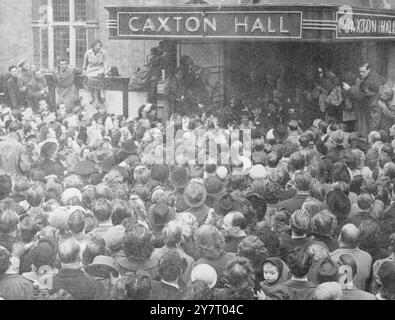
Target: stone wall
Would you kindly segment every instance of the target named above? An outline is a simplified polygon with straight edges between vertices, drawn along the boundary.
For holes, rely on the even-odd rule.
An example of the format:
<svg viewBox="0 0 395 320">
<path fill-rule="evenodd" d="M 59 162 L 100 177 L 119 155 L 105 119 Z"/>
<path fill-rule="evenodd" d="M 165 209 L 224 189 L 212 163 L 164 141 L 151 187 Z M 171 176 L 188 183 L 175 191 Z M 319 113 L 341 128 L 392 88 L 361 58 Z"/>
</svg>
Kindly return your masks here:
<svg viewBox="0 0 395 320">
<path fill-rule="evenodd" d="M 31 25 L 32 13 L 30 0 L 0 0 L 0 73 L 7 72 L 10 65 L 17 64 L 20 59 L 25 57 L 31 60 L 33 59 L 33 33 Z"/>
</svg>

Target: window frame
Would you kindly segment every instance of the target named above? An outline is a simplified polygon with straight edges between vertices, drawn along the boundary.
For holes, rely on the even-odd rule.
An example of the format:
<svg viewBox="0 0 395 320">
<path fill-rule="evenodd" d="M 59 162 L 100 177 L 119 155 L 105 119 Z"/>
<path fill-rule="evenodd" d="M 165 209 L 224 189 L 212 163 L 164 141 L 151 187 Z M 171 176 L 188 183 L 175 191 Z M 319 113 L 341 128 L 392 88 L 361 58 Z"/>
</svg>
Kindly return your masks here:
<svg viewBox="0 0 395 320">
<path fill-rule="evenodd" d="M 95 1 L 95 6 L 94 11 L 95 21 L 88 21 L 89 15 L 87 11 L 85 21 L 77 21 L 75 15 L 75 0 L 63 0 L 65 1 L 69 1 L 69 21 L 54 21 L 53 10 L 53 0 L 47 0 L 47 9 L 45 15 L 46 19 L 41 19 L 32 23 L 33 28 L 39 28 L 40 32 L 40 66 L 47 65 L 49 69 L 53 69 L 56 67 L 55 54 L 54 28 L 59 27 L 69 27 L 69 64 L 75 66 L 77 61 L 76 53 L 77 49 L 76 36 L 77 28 L 84 28 L 86 31 L 86 48 L 89 48 L 89 30 L 96 30 L 98 27 L 97 16 L 97 1 Z M 43 64 L 42 47 L 42 29 L 44 28 L 48 30 L 48 62 Z M 36 9 L 42 11 L 40 7 Z M 88 11 L 88 7 L 86 4 L 86 8 Z"/>
</svg>

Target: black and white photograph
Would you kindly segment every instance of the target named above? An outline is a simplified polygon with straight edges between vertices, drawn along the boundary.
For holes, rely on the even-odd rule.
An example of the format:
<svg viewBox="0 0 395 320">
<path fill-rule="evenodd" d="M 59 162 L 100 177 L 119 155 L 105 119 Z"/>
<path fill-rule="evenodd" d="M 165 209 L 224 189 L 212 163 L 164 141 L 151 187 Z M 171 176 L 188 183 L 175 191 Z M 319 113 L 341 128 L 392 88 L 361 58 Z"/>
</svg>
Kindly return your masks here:
<svg viewBox="0 0 395 320">
<path fill-rule="evenodd" d="M 395 300 L 395 0 L 0 0 L 0 300 L 35 301 L 65 300 L 138 301 L 143 319 L 231 316 L 243 319 L 254 318 L 248 302 L 253 300 L 257 312 L 277 300 Z"/>
</svg>

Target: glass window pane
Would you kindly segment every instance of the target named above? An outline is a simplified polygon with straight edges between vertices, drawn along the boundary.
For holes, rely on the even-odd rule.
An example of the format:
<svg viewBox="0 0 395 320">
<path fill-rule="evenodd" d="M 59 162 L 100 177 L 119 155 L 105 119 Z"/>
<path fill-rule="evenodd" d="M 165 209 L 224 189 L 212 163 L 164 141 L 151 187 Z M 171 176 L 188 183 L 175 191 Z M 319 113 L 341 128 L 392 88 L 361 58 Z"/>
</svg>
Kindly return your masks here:
<svg viewBox="0 0 395 320">
<path fill-rule="evenodd" d="M 34 60 L 33 58 L 34 63 L 36 66 L 40 66 L 40 58 L 41 54 L 40 41 L 40 28 L 33 28 L 33 52 Z"/>
<path fill-rule="evenodd" d="M 69 0 L 53 0 L 53 15 L 54 21 L 59 22 L 69 21 L 70 19 L 70 15 Z"/>
<path fill-rule="evenodd" d="M 75 20 L 78 21 L 85 21 L 87 20 L 86 1 L 87 0 L 75 0 Z"/>
<path fill-rule="evenodd" d="M 70 48 L 69 50 L 70 40 L 70 32 L 69 27 L 55 27 L 54 30 L 54 59 L 56 65 L 59 58 L 65 58 L 68 62 L 69 64 L 69 56 Z"/>
<path fill-rule="evenodd" d="M 42 28 L 41 31 L 41 67 L 44 68 L 48 68 L 49 61 L 48 60 L 49 56 L 48 39 L 48 29 L 46 28 Z"/>
<path fill-rule="evenodd" d="M 76 66 L 80 68 L 84 67 L 83 66 L 85 53 L 87 49 L 87 33 L 86 28 L 82 27 L 77 27 L 76 30 Z"/>
<path fill-rule="evenodd" d="M 88 28 L 88 42 L 87 42 L 89 47 L 90 47 L 96 38 L 96 33 L 94 28 Z"/>
</svg>

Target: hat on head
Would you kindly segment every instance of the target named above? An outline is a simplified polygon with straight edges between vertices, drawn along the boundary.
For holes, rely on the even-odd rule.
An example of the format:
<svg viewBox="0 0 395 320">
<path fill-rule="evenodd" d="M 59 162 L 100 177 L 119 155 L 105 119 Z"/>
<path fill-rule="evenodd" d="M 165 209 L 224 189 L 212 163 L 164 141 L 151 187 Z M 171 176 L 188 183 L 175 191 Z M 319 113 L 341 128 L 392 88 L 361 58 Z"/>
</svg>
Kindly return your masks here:
<svg viewBox="0 0 395 320">
<path fill-rule="evenodd" d="M 83 207 L 79 206 L 70 206 L 72 207 L 68 208 L 69 212 L 70 215 L 76 211 L 79 210 L 85 213 L 86 215 L 86 211 Z"/>
<path fill-rule="evenodd" d="M 170 181 L 173 186 L 174 187 L 178 189 L 184 188 L 188 185 L 189 181 L 189 177 L 186 168 L 182 167 L 177 167 L 173 169 L 170 174 Z"/>
<path fill-rule="evenodd" d="M 152 179 L 160 182 L 164 182 L 168 180 L 169 176 L 169 167 L 165 164 L 155 164 L 157 165 L 153 165 L 151 169 L 151 177 Z"/>
<path fill-rule="evenodd" d="M 266 136 L 266 140 L 271 141 L 275 139 L 274 130 L 275 129 L 271 129 L 267 132 Z"/>
<path fill-rule="evenodd" d="M 206 283 L 209 287 L 211 290 L 216 285 L 217 281 L 217 274 L 214 268 L 211 266 L 207 264 L 200 264 L 195 267 L 194 268 L 191 273 L 191 281 L 193 282 L 198 281 L 202 281 Z"/>
<path fill-rule="evenodd" d="M 280 258 L 276 257 L 268 257 L 263 263 L 263 265 L 267 263 L 269 263 L 273 265 L 277 268 L 279 275 L 279 280 L 281 277 L 283 272 L 284 266 L 284 264 Z"/>
<path fill-rule="evenodd" d="M 346 137 L 345 133 L 341 130 L 338 130 L 331 134 L 330 135 L 331 139 L 336 145 L 340 146 L 345 144 Z"/>
<path fill-rule="evenodd" d="M 96 256 L 91 264 L 85 267 L 85 271 L 91 275 L 96 276 L 94 277 L 106 278 L 104 279 L 110 278 L 110 272 L 116 279 L 119 275 L 119 272 L 117 264 L 113 258 L 106 256 Z"/>
<path fill-rule="evenodd" d="M 250 178 L 254 180 L 257 179 L 263 179 L 267 177 L 267 172 L 264 166 L 260 164 L 259 165 L 255 165 L 250 169 L 249 174 Z"/>
<path fill-rule="evenodd" d="M 206 189 L 208 195 L 214 195 L 218 194 L 223 191 L 224 187 L 221 180 L 216 176 L 209 176 L 206 180 L 205 178 L 204 185 Z"/>
<path fill-rule="evenodd" d="M 160 186 L 156 186 L 151 192 L 150 197 L 149 197 L 151 202 L 155 203 L 157 202 L 164 197 L 166 197 L 167 199 L 168 193 L 167 195 L 166 189 Z"/>
<path fill-rule="evenodd" d="M 205 187 L 203 184 L 196 181 L 193 181 L 185 188 L 184 193 L 184 198 L 185 202 L 189 207 L 193 208 L 201 206 L 205 201 L 207 196 L 207 192 Z"/>
</svg>

